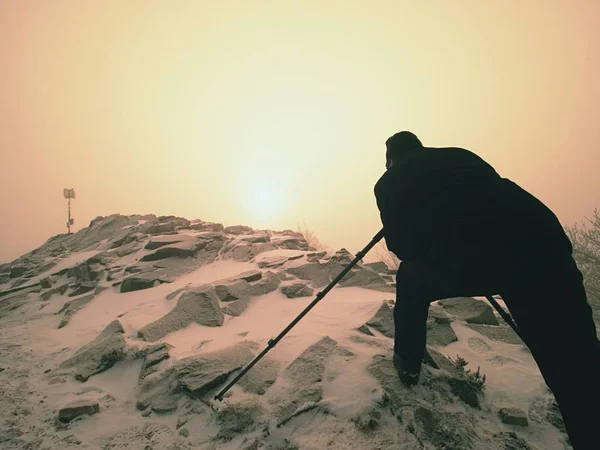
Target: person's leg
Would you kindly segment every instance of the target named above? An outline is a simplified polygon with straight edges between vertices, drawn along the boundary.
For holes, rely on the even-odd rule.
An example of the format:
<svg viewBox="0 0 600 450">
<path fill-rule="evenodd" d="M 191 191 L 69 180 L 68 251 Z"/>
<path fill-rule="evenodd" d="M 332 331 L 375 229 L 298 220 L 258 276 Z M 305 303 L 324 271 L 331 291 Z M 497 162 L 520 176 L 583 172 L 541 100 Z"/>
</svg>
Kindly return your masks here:
<svg viewBox="0 0 600 450">
<path fill-rule="evenodd" d="M 472 271 L 460 275 L 455 271 L 442 268 L 436 268 L 420 263 L 401 263 L 396 279 L 396 302 L 394 310 L 395 333 L 394 348 L 394 362 L 399 373 L 401 379 L 405 384 L 412 385 L 417 383 L 421 366 L 421 362 L 425 353 L 428 310 L 431 302 L 449 297 L 489 295 L 499 292 L 492 285 L 485 274 Z"/>
<path fill-rule="evenodd" d="M 600 343 L 597 337 L 591 309 L 588 303 L 580 272 L 572 265 L 563 272 L 548 274 L 547 279 L 533 287 L 522 288 L 514 291 L 501 293 L 540 369 L 546 383 L 554 394 L 560 409 L 572 444 L 576 450 L 598 448 L 597 435 L 597 415 L 594 411 L 595 405 L 600 404 L 600 388 L 597 383 L 600 378 Z"/>
</svg>

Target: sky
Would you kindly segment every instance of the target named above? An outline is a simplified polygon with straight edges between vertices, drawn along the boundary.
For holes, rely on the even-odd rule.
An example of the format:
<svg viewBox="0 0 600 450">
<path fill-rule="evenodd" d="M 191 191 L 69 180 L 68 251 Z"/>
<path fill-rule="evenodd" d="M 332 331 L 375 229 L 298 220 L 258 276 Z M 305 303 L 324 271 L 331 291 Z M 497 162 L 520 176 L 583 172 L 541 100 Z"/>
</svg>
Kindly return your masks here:
<svg viewBox="0 0 600 450">
<path fill-rule="evenodd" d="M 385 140 L 397 131 L 412 130 L 426 146 L 457 146 L 470 149 L 548 205 L 565 226 L 581 221 L 600 205 L 600 3 L 592 0 L 425 1 L 162 1 L 66 1 L 0 0 L 0 262 L 7 262 L 42 244 L 47 238 L 66 231 L 67 207 L 62 188 L 74 188 L 77 196 L 72 205 L 75 232 L 99 215 L 151 213 L 278 230 L 306 226 L 333 249 L 361 250 L 382 227 L 372 188 L 385 169 Z"/>
</svg>

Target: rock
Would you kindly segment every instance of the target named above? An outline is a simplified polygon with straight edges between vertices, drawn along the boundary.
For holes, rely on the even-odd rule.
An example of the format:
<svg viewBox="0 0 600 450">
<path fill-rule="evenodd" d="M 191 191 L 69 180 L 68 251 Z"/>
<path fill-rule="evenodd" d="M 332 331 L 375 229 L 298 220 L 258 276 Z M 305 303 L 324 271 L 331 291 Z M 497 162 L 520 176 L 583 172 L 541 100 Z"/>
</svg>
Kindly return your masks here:
<svg viewBox="0 0 600 450">
<path fill-rule="evenodd" d="M 40 284 L 41 288 L 46 289 L 50 289 L 52 286 L 52 282 L 50 278 L 48 277 L 41 279 Z"/>
<path fill-rule="evenodd" d="M 473 424 L 467 415 L 461 412 L 452 412 L 440 411 L 423 406 L 417 406 L 413 413 L 416 427 L 416 435 L 423 441 L 427 441 L 433 444 L 435 448 L 464 449 L 473 448 L 473 440 L 477 437 Z"/>
<path fill-rule="evenodd" d="M 146 255 L 141 258 L 141 261 L 155 261 L 170 258 L 185 258 L 192 257 L 202 248 L 208 243 L 205 241 L 193 240 L 189 240 L 170 245 L 162 246 L 152 253 Z"/>
<path fill-rule="evenodd" d="M 11 267 L 9 274 L 9 278 L 17 278 L 23 275 L 29 270 L 32 268 L 28 266 L 13 266 L 15 267 Z"/>
<path fill-rule="evenodd" d="M 262 271 L 258 270 L 249 270 L 251 271 L 244 272 L 235 276 L 230 278 L 232 281 L 239 280 L 244 280 L 250 283 L 251 282 L 257 281 L 261 279 L 262 277 Z"/>
<path fill-rule="evenodd" d="M 91 294 L 65 303 L 63 306 L 56 314 L 64 313 L 63 317 L 60 322 L 58 326 L 59 329 L 62 328 L 68 324 L 72 316 L 95 298 L 95 294 Z"/>
<path fill-rule="evenodd" d="M 424 359 L 424 363 L 441 371 L 439 379 L 447 384 L 450 388 L 452 393 L 465 403 L 475 408 L 479 408 L 479 394 L 476 388 L 468 381 L 464 372 L 457 367 L 457 365 L 433 348 L 427 345 L 427 350 Z"/>
<path fill-rule="evenodd" d="M 289 258 L 284 256 L 270 256 L 261 259 L 257 261 L 258 268 L 275 268 L 279 267 L 283 265 L 287 262 Z"/>
<path fill-rule="evenodd" d="M 204 285 L 196 289 L 185 292 L 179 299 L 176 306 L 171 311 L 161 318 L 156 321 L 149 324 L 139 330 L 138 335 L 146 341 L 155 341 L 160 339 L 170 333 L 184 328 L 193 322 L 204 326 L 215 327 L 222 326 L 224 319 L 223 313 L 220 309 L 218 300 L 211 285 Z"/>
<path fill-rule="evenodd" d="M 525 412 L 517 408 L 501 408 L 498 413 L 500 418 L 504 424 L 515 425 L 524 427 L 528 426 L 528 421 Z"/>
<path fill-rule="evenodd" d="M 216 294 L 220 301 L 227 302 L 231 302 L 237 300 L 241 298 L 247 298 L 251 295 L 252 285 L 243 279 L 238 279 L 240 280 L 231 281 L 224 284 L 215 284 L 214 287 Z"/>
<path fill-rule="evenodd" d="M 175 230 L 175 222 L 158 223 L 148 222 L 140 226 L 139 231 L 142 233 L 151 235 L 154 234 L 159 234 L 171 232 Z"/>
<path fill-rule="evenodd" d="M 234 226 L 230 226 L 223 228 L 223 232 L 228 234 L 241 235 L 250 233 L 254 231 L 251 227 L 242 225 L 232 225 Z"/>
<path fill-rule="evenodd" d="M 187 438 L 189 435 L 189 430 L 186 428 L 181 428 L 178 433 L 179 433 L 180 436 L 185 437 Z"/>
<path fill-rule="evenodd" d="M 264 418 L 265 412 L 264 408 L 258 400 L 254 398 L 245 399 L 235 404 L 227 404 L 220 408 L 216 418 L 220 428 L 217 438 L 226 442 L 230 441 L 238 435 L 245 434 L 250 432 L 264 422 Z"/>
<path fill-rule="evenodd" d="M 366 289 L 371 289 L 383 292 L 388 292 L 392 293 L 395 292 L 395 288 L 386 283 L 378 273 L 364 269 L 353 269 L 343 277 L 339 284 L 342 287 L 362 287 Z"/>
<path fill-rule="evenodd" d="M 118 257 L 123 257 L 131 254 L 137 251 L 141 248 L 141 245 L 137 242 L 133 242 L 131 243 L 123 246 L 116 249 L 115 252 Z"/>
<path fill-rule="evenodd" d="M 331 256 L 330 261 L 334 261 L 339 263 L 345 266 L 351 262 L 353 261 L 354 257 L 347 249 L 343 248 L 339 250 L 335 253 L 335 254 Z"/>
<path fill-rule="evenodd" d="M 176 290 L 167 295 L 167 300 L 171 300 L 178 296 L 180 293 L 185 291 L 189 289 L 189 285 L 186 285 L 186 286 Z"/>
<path fill-rule="evenodd" d="M 309 262 L 316 262 L 318 261 L 326 255 L 328 253 L 325 251 L 321 251 L 319 252 L 315 252 L 307 253 L 306 255 L 308 263 Z"/>
<path fill-rule="evenodd" d="M 253 244 L 258 243 L 267 243 L 270 241 L 270 237 L 268 233 L 264 232 L 259 232 L 242 238 L 242 241 L 248 242 Z"/>
<path fill-rule="evenodd" d="M 368 263 L 364 264 L 364 267 L 368 269 L 372 270 L 380 274 L 388 274 L 397 272 L 387 266 L 387 264 L 382 261 L 376 261 L 378 262 Z"/>
<path fill-rule="evenodd" d="M 443 308 L 437 305 L 430 305 L 428 312 L 428 318 L 434 321 L 439 324 L 445 324 L 445 323 L 449 324 L 451 321 L 450 317 Z"/>
<path fill-rule="evenodd" d="M 195 240 L 193 237 L 181 234 L 171 235 L 157 236 L 152 238 L 144 247 L 145 249 L 150 250 L 154 250 L 164 246 L 171 245 L 179 243 L 183 241 L 191 240 Z"/>
<path fill-rule="evenodd" d="M 427 343 L 431 345 L 440 346 L 445 346 L 450 344 L 450 343 L 458 341 L 457 337 L 449 322 L 445 322 L 439 323 L 435 319 L 431 318 L 427 322 Z"/>
<path fill-rule="evenodd" d="M 289 236 L 284 237 L 275 239 L 271 239 L 271 242 L 275 248 L 282 248 L 286 249 L 308 251 L 309 249 L 308 244 L 304 238 Z"/>
<path fill-rule="evenodd" d="M 183 426 L 188 423 L 188 418 L 186 417 L 179 417 L 177 421 L 176 428 L 177 429 L 181 428 Z"/>
<path fill-rule="evenodd" d="M 154 287 L 156 284 L 160 284 L 160 281 L 158 279 L 151 277 L 136 276 L 132 276 L 123 280 L 123 281 L 120 285 L 120 292 L 123 293 L 147 289 Z"/>
<path fill-rule="evenodd" d="M 42 293 L 40 297 L 42 301 L 47 301 L 55 294 L 63 295 L 67 291 L 69 287 L 69 283 L 66 283 L 62 285 L 48 290 L 48 291 Z"/>
<path fill-rule="evenodd" d="M 370 336 L 374 336 L 374 334 L 370 331 L 369 327 L 365 324 L 356 329 L 358 330 L 357 331 L 366 335 Z"/>
<path fill-rule="evenodd" d="M 293 298 L 306 297 L 312 296 L 315 291 L 306 284 L 308 283 L 294 283 L 294 284 L 282 287 L 280 291 L 289 298 Z"/>
<path fill-rule="evenodd" d="M 279 424 L 283 424 L 303 410 L 308 405 L 315 405 L 323 399 L 323 387 L 322 382 L 325 375 L 326 368 L 334 356 L 349 356 L 353 354 L 338 346 L 336 341 L 328 337 L 324 337 L 306 350 L 283 371 L 283 387 L 278 394 L 269 398 L 275 409 L 275 415 Z"/>
<path fill-rule="evenodd" d="M 365 324 L 378 331 L 388 338 L 394 338 L 395 334 L 395 329 L 394 322 L 393 311 L 387 302 L 383 302 L 381 306 L 373 318 Z"/>
<path fill-rule="evenodd" d="M 252 360 L 253 356 L 249 343 L 242 343 L 237 345 L 220 350 L 191 357 L 183 359 L 174 364 L 174 368 L 177 378 L 184 391 L 188 392 L 195 397 L 201 397 L 205 394 L 226 381 L 229 375 L 235 371 L 240 369 Z"/>
<path fill-rule="evenodd" d="M 197 223 L 190 225 L 193 230 L 201 231 L 205 231 L 220 232 L 224 231 L 223 225 L 219 223 L 203 222 L 199 222 L 201 223 Z"/>
<path fill-rule="evenodd" d="M 60 422 L 69 422 L 74 419 L 83 415 L 91 415 L 99 412 L 99 403 L 94 401 L 86 400 L 81 400 L 74 402 L 70 403 L 66 406 L 60 409 L 58 415 Z"/>
<path fill-rule="evenodd" d="M 269 388 L 277 379 L 280 367 L 280 363 L 266 355 L 252 367 L 252 369 L 241 378 L 238 383 L 241 388 L 246 392 L 251 394 L 264 395 Z"/>
<path fill-rule="evenodd" d="M 519 337 L 510 326 L 497 326 L 477 324 L 469 324 L 466 326 L 491 339 L 496 340 L 504 342 L 511 344 L 518 344 L 525 345 Z"/>
<path fill-rule="evenodd" d="M 149 348 L 144 358 L 141 371 L 140 372 L 140 378 L 144 378 L 152 373 L 156 372 L 156 366 L 170 357 L 169 354 L 167 345 L 163 343 L 164 344 L 159 344 Z"/>
<path fill-rule="evenodd" d="M 75 286 L 74 290 L 68 294 L 68 297 L 73 297 L 81 295 L 89 292 L 95 289 L 97 285 L 93 282 L 84 282 L 80 284 Z"/>
<path fill-rule="evenodd" d="M 476 324 L 499 325 L 499 323 L 491 307 L 483 301 L 468 297 L 457 297 L 448 299 L 440 300 L 439 304 L 450 314 L 461 320 L 464 320 L 468 323 Z"/>
<path fill-rule="evenodd" d="M 119 321 L 115 320 L 108 325 L 95 339 L 81 348 L 70 358 L 59 365 L 63 368 L 76 367 L 75 378 L 80 381 L 85 381 L 94 374 L 100 373 L 110 368 L 117 362 L 123 359 L 125 355 L 126 343 L 123 335 L 124 331 Z"/>
<path fill-rule="evenodd" d="M 318 263 L 310 263 L 297 267 L 287 269 L 286 272 L 302 280 L 312 281 L 313 287 L 318 288 L 325 286 L 330 282 L 330 271 L 328 266 L 317 262 Z"/>
<path fill-rule="evenodd" d="M 249 298 L 240 298 L 240 299 L 232 302 L 227 305 L 221 309 L 224 314 L 235 317 L 239 317 L 247 308 L 249 304 Z"/>
<path fill-rule="evenodd" d="M 141 379 L 139 388 L 137 394 L 137 399 L 136 406 L 138 410 L 150 410 L 159 413 L 165 413 L 177 410 L 181 396 L 180 393 L 180 385 L 173 368 L 160 373 L 156 376 L 147 376 Z"/>
</svg>

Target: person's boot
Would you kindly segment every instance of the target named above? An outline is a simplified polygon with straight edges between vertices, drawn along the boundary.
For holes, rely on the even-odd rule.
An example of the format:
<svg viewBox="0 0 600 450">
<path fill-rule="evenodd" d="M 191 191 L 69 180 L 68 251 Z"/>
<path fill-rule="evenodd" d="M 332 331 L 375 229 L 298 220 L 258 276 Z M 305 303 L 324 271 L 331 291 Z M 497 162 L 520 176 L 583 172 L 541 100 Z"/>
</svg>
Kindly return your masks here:
<svg viewBox="0 0 600 450">
<path fill-rule="evenodd" d="M 398 355 L 394 352 L 393 359 L 393 363 L 396 370 L 402 383 L 407 386 L 413 386 L 418 384 L 421 367 L 421 362 L 410 358 L 405 358 Z"/>
</svg>

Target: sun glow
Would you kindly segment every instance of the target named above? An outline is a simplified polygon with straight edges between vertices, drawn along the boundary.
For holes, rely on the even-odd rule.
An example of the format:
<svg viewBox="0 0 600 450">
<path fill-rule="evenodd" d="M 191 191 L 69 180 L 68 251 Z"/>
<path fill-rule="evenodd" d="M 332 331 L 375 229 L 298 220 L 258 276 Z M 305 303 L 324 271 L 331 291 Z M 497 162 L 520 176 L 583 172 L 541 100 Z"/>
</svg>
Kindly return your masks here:
<svg viewBox="0 0 600 450">
<path fill-rule="evenodd" d="M 281 188 L 278 188 L 273 181 L 268 180 L 260 181 L 255 181 L 252 186 L 246 186 L 242 194 L 242 205 L 251 218 L 253 223 L 261 226 L 265 226 L 272 222 L 284 210 L 283 197 Z"/>
</svg>

